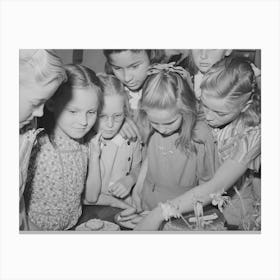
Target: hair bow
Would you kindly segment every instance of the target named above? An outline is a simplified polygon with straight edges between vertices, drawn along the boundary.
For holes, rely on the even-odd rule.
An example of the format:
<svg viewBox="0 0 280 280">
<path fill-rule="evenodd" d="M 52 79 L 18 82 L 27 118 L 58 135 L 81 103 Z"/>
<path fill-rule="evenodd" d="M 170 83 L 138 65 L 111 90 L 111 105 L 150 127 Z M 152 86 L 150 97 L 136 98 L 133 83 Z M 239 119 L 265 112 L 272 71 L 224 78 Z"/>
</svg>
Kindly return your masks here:
<svg viewBox="0 0 280 280">
<path fill-rule="evenodd" d="M 163 72 L 167 73 L 172 72 L 177 74 L 185 80 L 186 80 L 190 87 L 193 88 L 193 85 L 190 73 L 187 70 L 180 66 L 176 66 L 174 61 L 170 63 L 162 64 L 161 63 L 157 64 L 154 64 L 150 66 L 147 73 L 148 75 L 157 74 L 161 72 Z"/>
</svg>

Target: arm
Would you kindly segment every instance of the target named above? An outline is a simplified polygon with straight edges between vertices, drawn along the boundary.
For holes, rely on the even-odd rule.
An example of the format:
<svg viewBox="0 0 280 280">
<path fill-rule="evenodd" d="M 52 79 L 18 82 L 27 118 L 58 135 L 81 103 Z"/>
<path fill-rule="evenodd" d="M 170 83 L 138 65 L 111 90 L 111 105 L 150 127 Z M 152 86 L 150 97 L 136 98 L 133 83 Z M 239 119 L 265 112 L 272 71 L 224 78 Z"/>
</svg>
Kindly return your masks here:
<svg viewBox="0 0 280 280">
<path fill-rule="evenodd" d="M 95 203 L 98 199 L 98 197 L 101 191 L 102 181 L 101 183 L 100 162 L 100 138 L 101 134 L 99 134 L 95 136 L 95 137 L 89 144 L 89 157 L 88 170 L 86 182 L 85 187 L 85 198 L 86 202 L 93 203 Z"/>
<path fill-rule="evenodd" d="M 126 118 L 125 121 L 122 126 L 120 130 L 120 132 L 121 136 L 125 139 L 130 139 L 135 141 L 136 139 L 140 139 L 138 140 L 141 141 L 141 136 L 138 128 L 136 124 L 130 118 Z"/>
<path fill-rule="evenodd" d="M 97 202 L 93 204 L 96 205 L 107 205 L 113 207 L 124 209 L 131 208 L 131 205 L 128 204 L 122 200 L 114 197 L 113 196 L 102 193 L 99 196 Z"/>
<path fill-rule="evenodd" d="M 171 201 L 171 203 L 179 207 L 178 211 L 181 213 L 192 211 L 193 207 L 193 201 L 198 199 L 202 201 L 204 205 L 208 204 L 211 201 L 210 194 L 215 193 L 222 190 L 226 190 L 230 188 L 245 172 L 247 170 L 247 166 L 244 165 L 233 160 L 229 159 L 230 160 L 225 161 L 217 171 L 214 176 L 211 180 L 192 189 L 180 196 Z M 161 224 L 164 220 L 162 214 L 161 208 L 158 206 L 147 216 L 138 224 L 135 230 L 157 230 Z"/>
<path fill-rule="evenodd" d="M 113 195 L 119 198 L 124 198 L 131 193 L 131 189 L 133 188 L 136 183 L 140 169 L 142 157 L 141 150 L 141 146 L 138 140 L 137 142 L 133 143 L 130 144 L 133 150 L 131 157 L 131 169 L 130 173 L 126 176 L 123 177 L 116 182 L 109 188 Z"/>
</svg>

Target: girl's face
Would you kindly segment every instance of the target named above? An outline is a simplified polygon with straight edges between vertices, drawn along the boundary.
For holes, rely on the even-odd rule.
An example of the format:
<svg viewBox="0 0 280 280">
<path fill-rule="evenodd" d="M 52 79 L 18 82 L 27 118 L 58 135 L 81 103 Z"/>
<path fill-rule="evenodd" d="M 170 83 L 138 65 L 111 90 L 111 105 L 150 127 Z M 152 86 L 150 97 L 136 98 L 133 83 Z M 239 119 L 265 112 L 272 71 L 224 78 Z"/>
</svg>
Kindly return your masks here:
<svg viewBox="0 0 280 280">
<path fill-rule="evenodd" d="M 114 74 L 124 85 L 132 91 L 136 91 L 141 88 L 147 76 L 147 70 L 150 65 L 150 61 L 148 56 L 145 51 L 133 52 L 129 50 L 117 53 L 110 54 L 110 60 L 109 62 L 112 68 Z"/>
<path fill-rule="evenodd" d="M 24 71 L 20 71 L 19 96 L 19 125 L 20 129 L 31 122 L 34 117 L 41 117 L 43 114 L 43 110 L 45 102 L 53 95 L 58 88 L 62 81 L 63 80 L 55 79 L 51 80 L 49 83 L 45 84 L 39 82 L 35 80 L 33 71 L 31 67 L 25 67 Z"/>
<path fill-rule="evenodd" d="M 87 88 L 71 88 L 71 93 L 62 92 L 62 95 L 57 97 L 57 100 L 54 101 L 54 106 L 53 111 L 56 123 L 56 129 L 58 129 L 71 138 L 76 140 L 80 139 L 88 133 L 95 123 L 97 117 L 98 101 L 97 91 L 93 88 L 89 87 Z M 69 93 L 69 100 L 65 100 L 67 97 Z"/>
<path fill-rule="evenodd" d="M 179 112 L 177 108 L 167 109 L 154 109 L 150 108 L 145 110 L 147 115 L 147 117 L 152 127 L 161 134 L 167 136 L 171 135 L 176 132 L 177 132 L 180 127 L 181 127 L 182 121 L 182 116 Z"/>
<path fill-rule="evenodd" d="M 191 52 L 193 59 L 194 63 L 201 73 L 206 73 L 214 64 L 222 59 L 231 53 L 231 50 L 221 49 L 192 49 Z"/>
<path fill-rule="evenodd" d="M 124 99 L 122 96 L 116 95 L 112 95 L 114 96 L 105 96 L 104 99 L 104 104 L 103 109 L 99 117 L 99 130 L 101 130 L 102 136 L 105 139 L 110 139 L 114 137 L 119 131 L 123 123 L 124 119 Z"/>
<path fill-rule="evenodd" d="M 202 92 L 202 95 L 201 100 L 205 115 L 206 120 L 210 126 L 215 128 L 224 126 L 225 125 L 230 123 L 236 119 L 239 115 L 241 112 L 242 107 L 237 108 L 229 104 L 225 98 L 223 99 L 220 98 L 209 94 L 206 94 Z"/>
</svg>

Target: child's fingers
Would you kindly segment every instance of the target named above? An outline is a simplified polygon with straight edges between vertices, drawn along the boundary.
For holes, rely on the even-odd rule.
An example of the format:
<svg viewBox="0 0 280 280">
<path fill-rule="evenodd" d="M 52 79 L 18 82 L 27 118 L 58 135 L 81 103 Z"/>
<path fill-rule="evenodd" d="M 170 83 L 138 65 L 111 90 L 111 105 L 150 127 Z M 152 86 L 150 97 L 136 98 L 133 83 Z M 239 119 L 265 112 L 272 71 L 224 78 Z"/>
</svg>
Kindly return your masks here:
<svg viewBox="0 0 280 280">
<path fill-rule="evenodd" d="M 131 129 L 133 130 L 136 135 L 136 136 L 141 142 L 141 135 L 137 126 L 131 119 L 127 118 L 126 120 Z"/>
<path fill-rule="evenodd" d="M 131 215 L 136 213 L 136 209 L 132 207 L 131 207 L 129 208 L 128 208 L 120 213 L 121 218 L 122 217 L 126 217 L 131 216 Z"/>
<path fill-rule="evenodd" d="M 137 138 L 137 134 L 136 133 L 130 125 L 129 125 L 126 121 L 122 127 L 120 132 L 122 136 L 126 139 L 135 139 Z"/>
</svg>

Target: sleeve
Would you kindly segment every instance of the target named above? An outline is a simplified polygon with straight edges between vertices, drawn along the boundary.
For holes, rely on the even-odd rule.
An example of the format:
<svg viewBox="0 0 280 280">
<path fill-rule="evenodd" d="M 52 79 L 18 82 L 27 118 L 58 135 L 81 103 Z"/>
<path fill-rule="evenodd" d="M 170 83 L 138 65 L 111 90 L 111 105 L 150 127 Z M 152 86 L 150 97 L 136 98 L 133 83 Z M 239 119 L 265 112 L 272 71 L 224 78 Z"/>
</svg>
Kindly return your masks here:
<svg viewBox="0 0 280 280">
<path fill-rule="evenodd" d="M 195 141 L 195 145 L 197 156 L 197 176 L 199 184 L 204 183 L 210 180 L 214 175 L 218 167 L 218 155 L 216 146 L 214 140 L 214 138 L 208 126 L 202 122 L 202 124 L 196 132 Z"/>
<path fill-rule="evenodd" d="M 234 145 L 232 156 L 231 155 L 232 160 L 236 161 L 246 166 L 250 169 L 255 171 L 258 172 L 260 167 L 261 161 L 261 133 L 260 126 L 258 126 L 254 128 L 247 131 L 241 136 L 240 136 L 235 140 Z"/>
<path fill-rule="evenodd" d="M 140 171 L 142 159 L 142 147 L 139 141 L 138 140 L 135 144 L 133 151 L 132 159 L 131 172 L 130 172 L 133 177 L 135 179 L 135 183 L 136 182 Z"/>
</svg>

